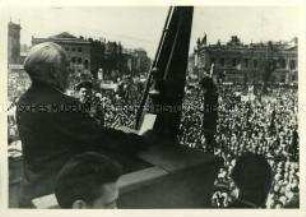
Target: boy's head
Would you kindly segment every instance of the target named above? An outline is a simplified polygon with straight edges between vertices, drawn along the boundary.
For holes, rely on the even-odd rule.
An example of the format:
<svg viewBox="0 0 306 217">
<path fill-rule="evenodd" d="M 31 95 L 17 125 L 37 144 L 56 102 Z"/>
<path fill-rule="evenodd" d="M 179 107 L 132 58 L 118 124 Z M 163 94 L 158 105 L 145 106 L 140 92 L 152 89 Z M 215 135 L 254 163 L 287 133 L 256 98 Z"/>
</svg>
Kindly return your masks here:
<svg viewBox="0 0 306 217">
<path fill-rule="evenodd" d="M 118 178 L 121 174 L 121 166 L 107 157 L 97 153 L 89 152 L 82 154 L 76 156 L 67 163 L 58 174 L 55 190 L 55 195 L 61 208 L 72 208 L 83 209 L 98 208 L 103 209 L 116 208 L 116 202 L 119 193 L 117 183 Z"/>
<path fill-rule="evenodd" d="M 252 192 L 257 194 L 261 194 L 263 196 L 261 202 L 264 202 L 269 191 L 271 186 L 272 180 L 272 171 L 270 166 L 264 156 L 255 154 L 249 152 L 244 154 L 238 158 L 235 166 L 232 172 L 232 177 L 240 191 L 244 192 L 244 193 L 248 192 Z M 244 195 L 248 196 L 252 197 L 252 195 Z"/>
<path fill-rule="evenodd" d="M 93 84 L 89 81 L 85 81 L 80 83 L 76 86 L 76 90 L 78 91 L 78 96 L 80 101 L 84 103 L 89 98 L 90 98 L 92 92 Z"/>
</svg>

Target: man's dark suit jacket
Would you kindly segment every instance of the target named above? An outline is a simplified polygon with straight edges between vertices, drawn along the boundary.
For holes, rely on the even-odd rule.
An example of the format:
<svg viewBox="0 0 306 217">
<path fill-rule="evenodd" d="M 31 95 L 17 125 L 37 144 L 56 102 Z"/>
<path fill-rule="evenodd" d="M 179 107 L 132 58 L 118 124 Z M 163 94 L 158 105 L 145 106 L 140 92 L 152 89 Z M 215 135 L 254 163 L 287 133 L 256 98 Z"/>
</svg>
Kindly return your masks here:
<svg viewBox="0 0 306 217">
<path fill-rule="evenodd" d="M 104 128 L 98 125 L 88 114 L 85 107 L 77 99 L 68 96 L 53 88 L 45 84 L 39 83 L 33 83 L 29 90 L 21 97 L 17 105 L 17 122 L 23 149 L 25 176 L 31 182 L 41 178 L 54 177 L 64 164 L 68 160 L 73 156 L 80 153 L 88 151 L 96 151 L 106 153 L 115 153 L 125 155 L 133 154 L 140 149 L 143 144 L 142 139 L 134 134 L 126 134 L 118 130 Z"/>
<path fill-rule="evenodd" d="M 212 132 L 214 134 L 216 130 L 218 118 L 218 96 L 217 87 L 212 78 L 206 77 L 204 77 L 200 82 L 200 86 L 204 89 L 206 89 L 206 93 L 204 93 L 204 107 L 202 112 L 203 116 L 202 126 L 204 131 Z"/>
</svg>

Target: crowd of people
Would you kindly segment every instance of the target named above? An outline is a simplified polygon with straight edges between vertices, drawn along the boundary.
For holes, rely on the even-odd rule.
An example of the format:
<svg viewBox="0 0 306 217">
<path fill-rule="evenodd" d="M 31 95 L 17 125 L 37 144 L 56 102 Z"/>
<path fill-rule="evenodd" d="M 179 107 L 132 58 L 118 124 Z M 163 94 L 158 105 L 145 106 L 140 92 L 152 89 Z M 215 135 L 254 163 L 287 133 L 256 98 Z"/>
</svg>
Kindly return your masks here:
<svg viewBox="0 0 306 217">
<path fill-rule="evenodd" d="M 21 152 L 21 142 L 19 136 L 16 119 L 15 115 L 16 113 L 16 103 L 21 95 L 30 87 L 31 83 L 29 78 L 25 71 L 11 71 L 8 75 L 8 106 L 7 110 L 8 114 L 7 119 L 8 117 L 8 134 L 9 152 L 9 156 L 12 157 L 19 157 L 22 155 Z"/>
<path fill-rule="evenodd" d="M 105 104 L 104 103 L 105 111 L 105 125 L 111 127 L 118 127 L 123 126 L 131 128 L 134 128 L 135 124 L 136 114 L 137 110 L 137 106 L 139 105 L 144 87 L 144 84 L 138 80 L 134 79 L 128 79 L 128 81 L 125 81 L 120 84 L 117 90 L 117 93 L 113 92 L 108 92 L 107 97 L 104 98 Z"/>
<path fill-rule="evenodd" d="M 225 164 L 220 170 L 217 178 L 215 182 L 215 191 L 212 198 L 212 205 L 217 208 L 228 207 L 237 196 L 237 188 L 231 177 L 231 173 L 235 165 L 237 157 L 246 152 L 251 152 L 257 154 L 264 155 L 267 159 L 273 171 L 274 178 L 267 202 L 266 207 L 271 208 L 293 207 L 298 205 L 298 189 L 299 177 L 298 154 L 297 111 L 297 92 L 296 88 L 280 87 L 269 88 L 268 93 L 263 94 L 262 90 L 254 91 L 239 85 L 223 85 L 219 87 L 219 115 L 218 126 L 216 134 L 216 154 L 224 159 Z M 201 90 L 195 86 L 191 86 L 186 93 L 183 112 L 181 142 L 191 147 L 202 148 L 205 150 L 205 138 L 201 130 L 201 109 L 202 103 Z"/>
<path fill-rule="evenodd" d="M 228 207 L 237 197 L 237 188 L 230 175 L 236 163 L 236 158 L 245 152 L 250 152 L 263 155 L 267 158 L 273 172 L 274 178 L 266 205 L 267 208 L 295 207 L 298 203 L 299 197 L 298 131 L 297 118 L 297 88 L 287 87 L 271 87 L 265 94 L 258 88 L 252 89 L 239 85 L 219 85 L 218 89 L 219 95 L 219 107 L 218 112 L 219 116 L 216 135 L 216 146 L 215 155 L 224 158 L 224 165 L 220 170 L 214 184 L 215 188 L 214 193 L 211 199 L 213 207 L 220 208 Z M 111 127 L 124 126 L 132 128 L 135 124 L 135 115 L 143 92 L 144 84 L 135 79 L 120 80 L 117 91 L 93 88 L 93 95 L 103 110 L 103 125 Z M 180 131 L 180 143 L 193 148 L 202 148 L 205 152 L 205 137 L 202 130 L 201 123 L 202 118 L 201 109 L 203 105 L 203 97 L 200 87 L 196 84 L 186 87 Z M 19 78 L 15 76 L 9 78 L 9 110 L 8 123 L 9 149 L 11 158 L 21 154 L 21 147 L 14 115 L 14 103 L 30 84 L 25 77 Z M 79 96 L 75 91 L 74 95 Z"/>
</svg>

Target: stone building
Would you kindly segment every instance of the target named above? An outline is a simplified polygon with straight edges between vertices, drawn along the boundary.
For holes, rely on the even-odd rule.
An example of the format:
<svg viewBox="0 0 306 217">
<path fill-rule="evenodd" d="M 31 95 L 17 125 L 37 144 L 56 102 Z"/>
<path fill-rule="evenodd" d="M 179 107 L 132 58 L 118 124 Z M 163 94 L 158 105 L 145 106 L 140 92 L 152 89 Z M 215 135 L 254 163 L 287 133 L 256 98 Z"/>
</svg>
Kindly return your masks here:
<svg viewBox="0 0 306 217">
<path fill-rule="evenodd" d="M 137 49 L 124 49 L 123 53 L 125 57 L 126 61 L 126 66 L 130 74 L 135 75 L 139 75 L 147 73 L 149 70 L 151 65 L 151 61 L 149 57 L 147 56 L 147 52 L 143 49 L 139 48 Z"/>
<path fill-rule="evenodd" d="M 64 32 L 57 35 L 46 38 L 36 38 L 32 37 L 32 45 L 34 45 L 45 42 L 53 42 L 58 44 L 63 47 L 66 51 L 68 55 L 68 57 L 70 61 L 70 67 L 72 71 L 73 71 L 75 75 L 84 75 L 91 74 L 90 71 L 91 62 L 90 43 L 82 37 L 78 38 L 66 32 Z"/>
<path fill-rule="evenodd" d="M 20 62 L 20 34 L 21 28 L 20 24 L 16 24 L 10 21 L 8 24 L 8 64 L 19 64 Z"/>
<path fill-rule="evenodd" d="M 198 76 L 201 76 L 206 70 L 208 73 L 213 65 L 213 75 L 222 79 L 223 82 L 238 83 L 263 83 L 265 79 L 270 83 L 297 83 L 298 76 L 297 53 L 297 40 L 296 38 L 289 42 L 277 42 L 257 43 L 243 44 L 237 36 L 232 36 L 230 41 L 226 43 L 222 43 L 219 41 L 215 44 L 207 44 L 207 36 L 205 35 L 202 39 L 198 38 L 196 47 L 189 63 L 189 70 Z"/>
<path fill-rule="evenodd" d="M 34 45 L 45 42 L 53 42 L 59 44 L 67 51 L 70 62 L 70 67 L 74 73 L 72 79 L 82 80 L 90 78 L 97 78 L 99 70 L 103 72 L 104 79 L 116 81 L 120 77 L 145 73 L 149 70 L 150 64 L 150 60 L 145 50 L 141 49 L 125 49 L 120 43 L 103 40 L 95 40 L 91 38 L 87 39 L 83 37 L 78 38 L 64 31 L 63 33 L 46 38 L 32 38 L 32 45 Z"/>
</svg>

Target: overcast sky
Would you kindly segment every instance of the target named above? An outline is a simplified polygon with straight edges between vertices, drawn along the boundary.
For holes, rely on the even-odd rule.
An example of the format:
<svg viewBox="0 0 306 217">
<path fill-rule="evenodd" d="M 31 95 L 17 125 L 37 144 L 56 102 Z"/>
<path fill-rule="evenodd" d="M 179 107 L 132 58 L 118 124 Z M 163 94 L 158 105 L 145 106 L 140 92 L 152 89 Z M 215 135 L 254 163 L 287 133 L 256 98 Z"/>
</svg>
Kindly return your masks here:
<svg viewBox="0 0 306 217">
<path fill-rule="evenodd" d="M 142 47 L 147 51 L 150 57 L 154 56 L 165 20 L 168 8 L 155 6 L 153 7 L 85 7 L 80 8 L 74 7 L 50 8 L 9 8 L 8 13 L 13 22 L 20 22 L 22 27 L 21 36 L 21 43 L 25 43 L 30 45 L 32 35 L 36 37 L 46 37 L 66 31 L 77 36 L 94 37 L 94 38 L 105 37 L 110 40 L 117 41 L 121 41 L 124 46 L 130 48 Z M 299 30 L 298 19 L 298 9 L 295 7 L 211 7 L 195 7 L 191 40 L 191 49 L 193 49 L 197 38 L 205 33 L 206 31 L 209 43 L 216 43 L 219 38 L 223 42 L 228 41 L 231 35 L 238 35 L 244 43 L 274 40 L 289 40 L 298 35 Z"/>
</svg>

